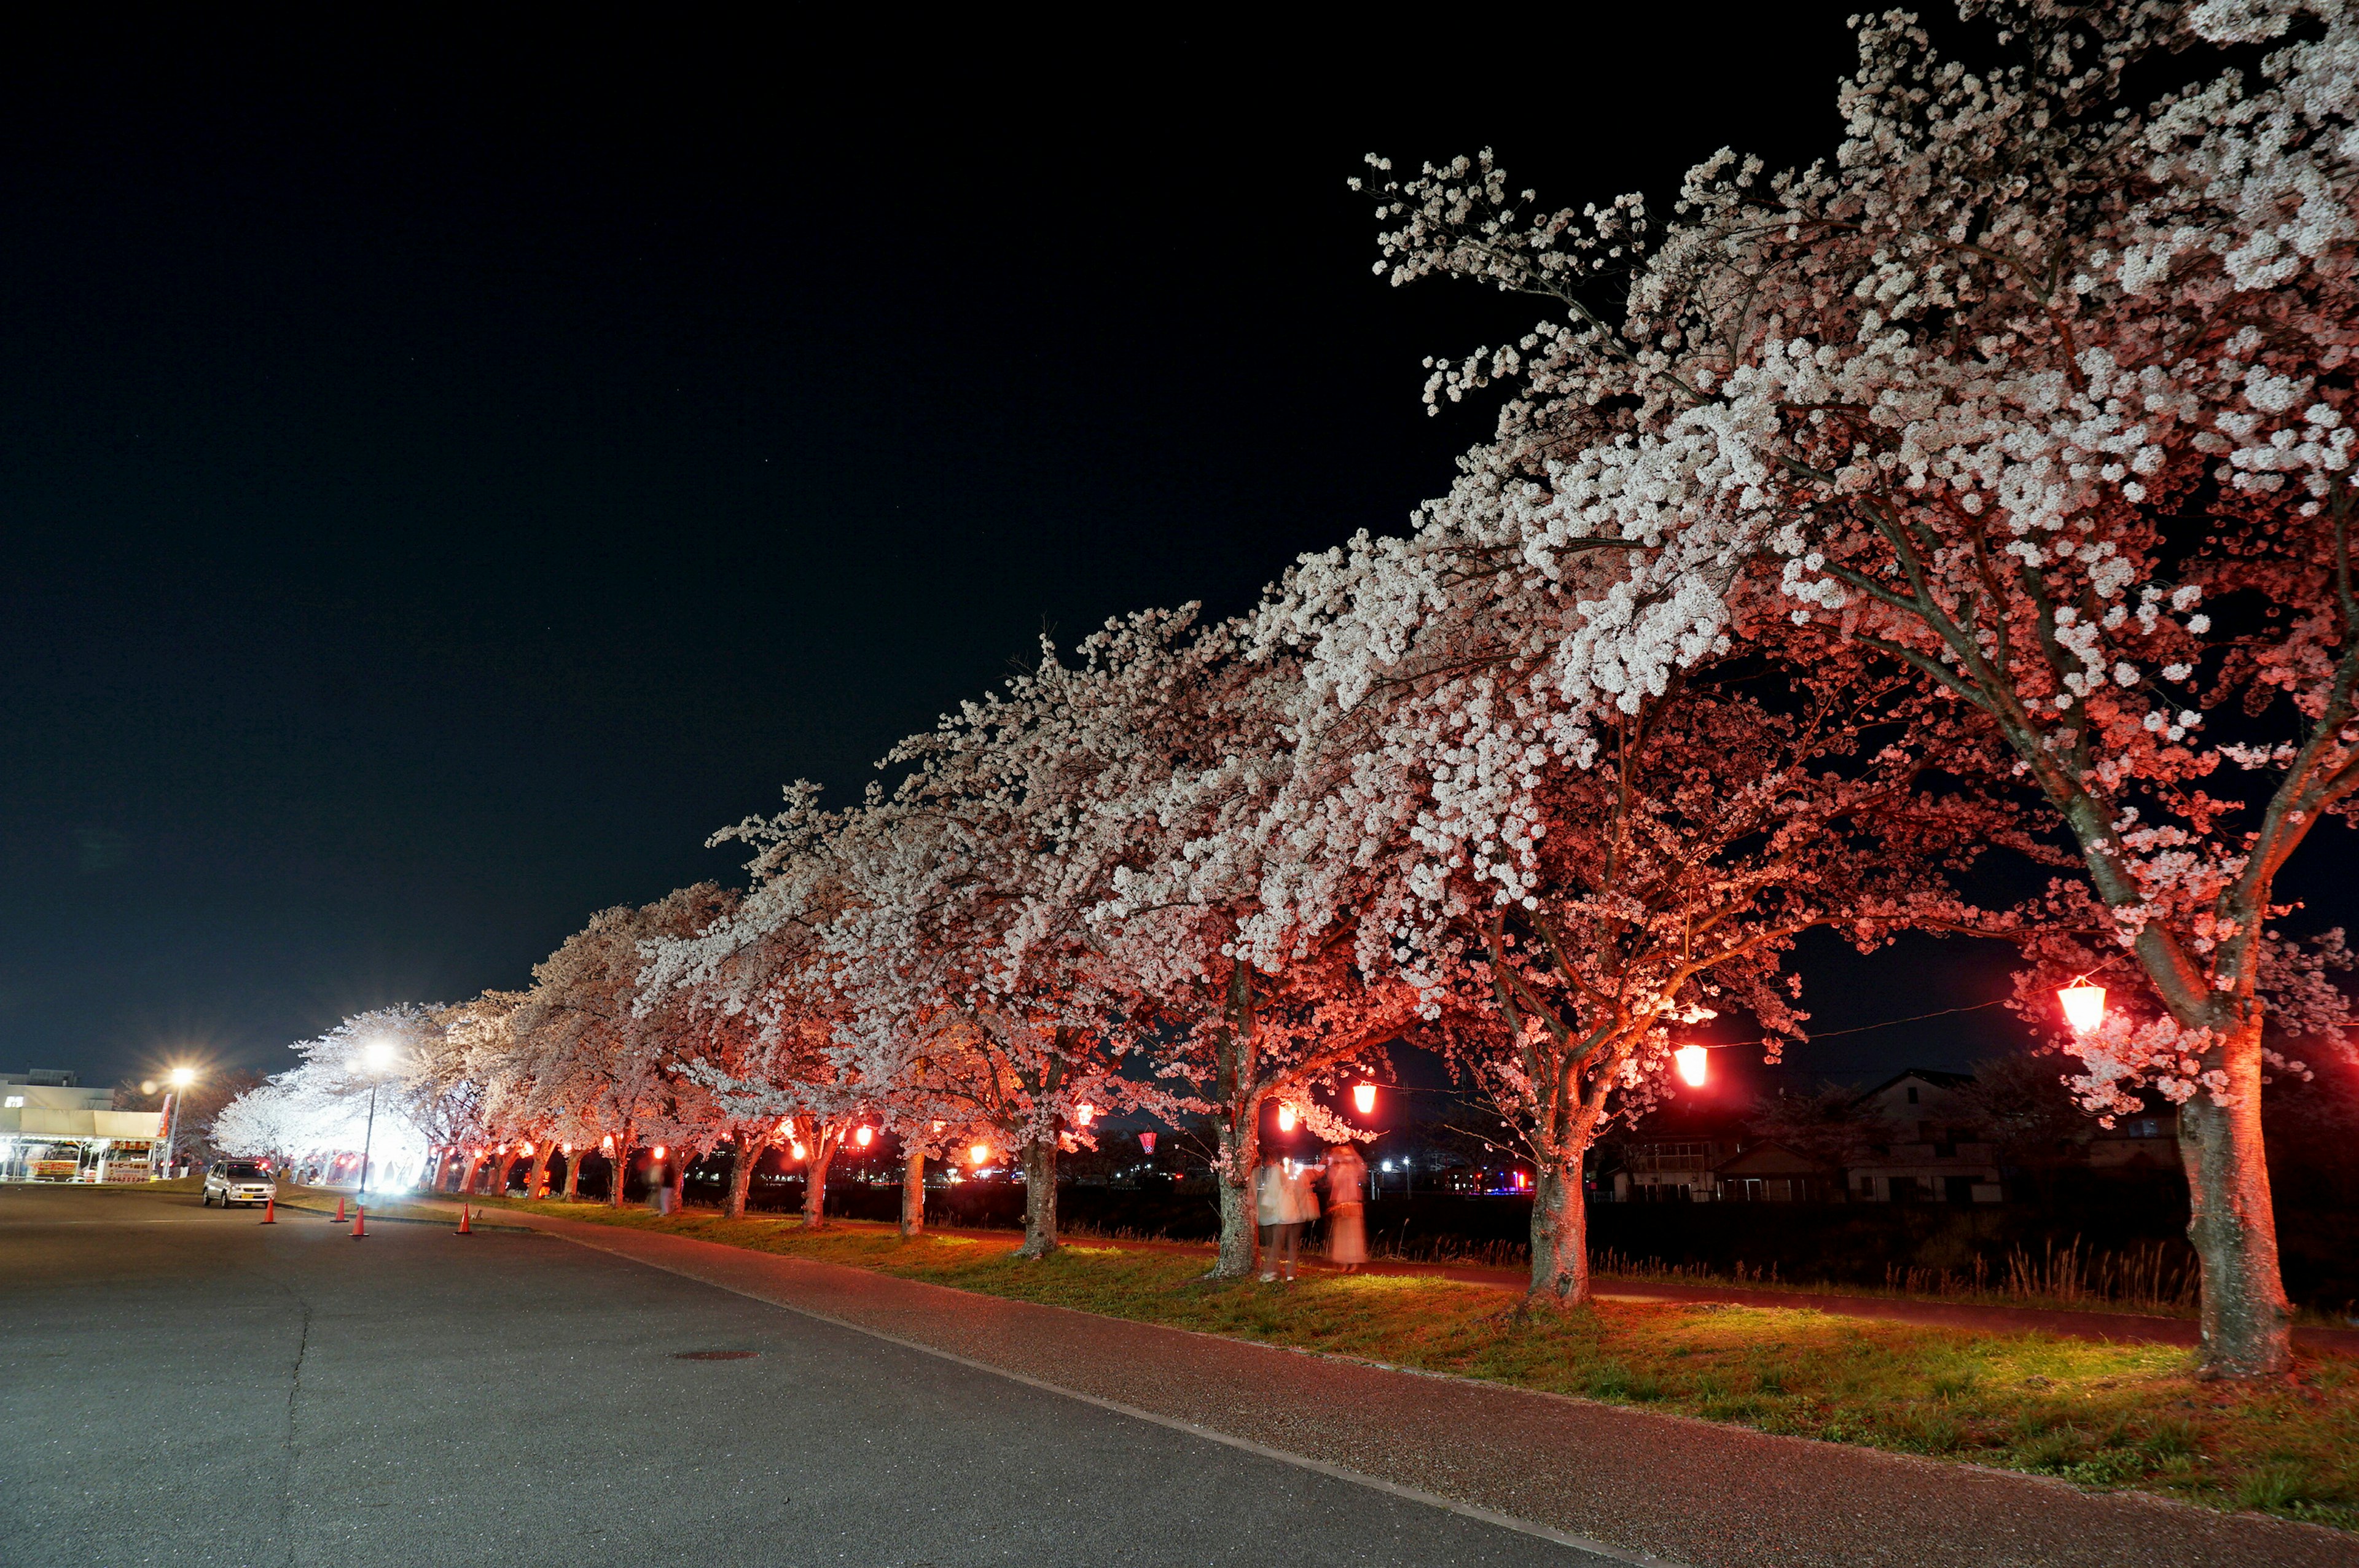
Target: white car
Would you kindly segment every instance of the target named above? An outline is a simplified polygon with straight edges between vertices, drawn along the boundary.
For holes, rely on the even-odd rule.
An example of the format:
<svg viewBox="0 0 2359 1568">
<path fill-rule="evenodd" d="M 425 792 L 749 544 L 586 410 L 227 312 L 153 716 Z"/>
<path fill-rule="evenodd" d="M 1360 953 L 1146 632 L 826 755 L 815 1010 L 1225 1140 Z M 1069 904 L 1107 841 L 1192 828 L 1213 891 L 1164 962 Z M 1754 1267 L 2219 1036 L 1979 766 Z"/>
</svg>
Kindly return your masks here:
<svg viewBox="0 0 2359 1568">
<path fill-rule="evenodd" d="M 276 1197 L 276 1181 L 267 1163 L 247 1161 L 217 1162 L 208 1168 L 202 1191 L 201 1205 L 209 1206 L 218 1201 L 224 1207 L 238 1204 L 262 1204 Z"/>
</svg>

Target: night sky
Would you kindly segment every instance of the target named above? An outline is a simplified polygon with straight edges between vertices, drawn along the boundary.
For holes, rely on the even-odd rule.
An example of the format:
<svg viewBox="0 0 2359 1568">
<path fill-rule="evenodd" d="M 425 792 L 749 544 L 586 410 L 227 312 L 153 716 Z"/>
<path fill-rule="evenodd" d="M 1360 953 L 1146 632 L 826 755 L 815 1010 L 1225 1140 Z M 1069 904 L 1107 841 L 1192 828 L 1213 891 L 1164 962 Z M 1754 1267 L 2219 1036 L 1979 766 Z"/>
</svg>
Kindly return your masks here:
<svg viewBox="0 0 2359 1568">
<path fill-rule="evenodd" d="M 1000 676 L 1047 626 L 1067 643 L 1114 612 L 1193 599 L 1234 613 L 1296 553 L 1402 524 L 1488 426 L 1488 409 L 1426 418 L 1420 362 L 1527 326 L 1534 308 L 1440 284 L 1397 292 L 1371 276 L 1373 222 L 1343 183 L 1371 149 L 1408 163 L 1495 145 L 1516 179 L 1576 202 L 1638 187 L 1667 206 L 1680 168 L 1727 142 L 1781 160 L 1832 147 L 1845 6 L 1768 7 L 1732 27 L 1660 6 L 1618 38 L 1579 16 L 1520 31 L 1513 60 L 1484 60 L 1424 38 L 1291 46 L 1257 35 L 1083 39 L 1023 34 L 818 39 L 586 8 L 537 21 L 388 11 L 365 33 L 295 13 L 264 23 L 126 20 L 13 36 L 0 63 L 0 502 L 9 546 L 0 642 L 0 1067 L 70 1066 L 100 1082 L 186 1056 L 277 1069 L 288 1044 L 368 1006 L 510 987 L 593 910 L 736 868 L 701 842 L 804 774 L 852 795 L 892 741 Z M 1875 961 L 1814 961 L 1812 1001 L 1829 1030 L 1990 1000 L 2004 990 L 2006 956 L 1921 945 Z M 1957 1061 L 2019 1036 L 1994 1011 L 1828 1040 L 1802 1060 L 1847 1077 Z"/>
</svg>

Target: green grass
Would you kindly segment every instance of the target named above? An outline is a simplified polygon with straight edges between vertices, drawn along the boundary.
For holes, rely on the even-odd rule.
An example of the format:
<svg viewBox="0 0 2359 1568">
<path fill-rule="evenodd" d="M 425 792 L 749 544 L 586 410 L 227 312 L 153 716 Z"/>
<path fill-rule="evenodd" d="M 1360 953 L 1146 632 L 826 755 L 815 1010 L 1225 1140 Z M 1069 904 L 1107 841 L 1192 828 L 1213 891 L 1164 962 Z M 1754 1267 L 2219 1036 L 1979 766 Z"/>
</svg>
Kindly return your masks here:
<svg viewBox="0 0 2359 1568">
<path fill-rule="evenodd" d="M 1203 1257 L 1092 1242 L 1071 1244 L 1045 1263 L 1014 1260 L 1015 1237 L 932 1236 L 904 1243 L 889 1227 L 840 1221 L 814 1235 L 789 1217 L 730 1221 L 708 1210 L 659 1218 L 646 1209 L 508 1201 L 492 1203 L 851 1266 L 973 1292 L 1805 1436 L 2050 1475 L 2090 1487 L 2146 1489 L 2222 1509 L 2248 1509 L 2359 1530 L 2359 1364 L 2342 1357 L 2305 1358 L 2295 1378 L 2251 1387 L 2201 1383 L 2191 1375 L 2190 1352 L 2170 1346 L 2102 1344 L 2029 1333 L 1987 1334 L 1838 1316 L 1808 1309 L 1611 1301 L 1571 1312 L 1532 1311 L 1496 1290 L 1431 1276 L 1317 1274 L 1291 1288 L 1202 1281 Z"/>
</svg>

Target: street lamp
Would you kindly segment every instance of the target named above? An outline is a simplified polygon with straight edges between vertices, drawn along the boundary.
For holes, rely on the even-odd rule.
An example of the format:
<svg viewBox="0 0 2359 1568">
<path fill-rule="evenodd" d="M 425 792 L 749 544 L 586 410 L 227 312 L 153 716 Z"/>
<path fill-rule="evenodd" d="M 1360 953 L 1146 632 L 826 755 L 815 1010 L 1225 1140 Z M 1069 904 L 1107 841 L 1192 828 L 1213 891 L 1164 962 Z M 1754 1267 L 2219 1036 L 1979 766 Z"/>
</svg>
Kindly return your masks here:
<svg viewBox="0 0 2359 1568">
<path fill-rule="evenodd" d="M 391 1042 L 380 1037 L 369 1042 L 363 1047 L 363 1065 L 372 1074 L 369 1107 L 364 1133 L 364 1148 L 356 1191 L 364 1195 L 367 1188 L 373 1143 L 374 1111 L 378 1087 L 386 1071 L 393 1063 L 395 1052 Z"/>
<path fill-rule="evenodd" d="M 2077 979 L 2071 986 L 2060 989 L 2058 993 L 2067 1021 L 2076 1033 L 2087 1033 L 2098 1028 L 2104 1021 L 2106 992 L 2105 988 L 2089 983 L 2084 976 Z"/>
<path fill-rule="evenodd" d="M 168 1179 L 177 1146 L 177 1131 L 185 1091 L 193 1081 L 196 1076 L 192 1068 L 184 1065 L 172 1068 L 167 1077 L 172 1088 L 170 1123 L 165 1143 L 164 1170 Z"/>
</svg>

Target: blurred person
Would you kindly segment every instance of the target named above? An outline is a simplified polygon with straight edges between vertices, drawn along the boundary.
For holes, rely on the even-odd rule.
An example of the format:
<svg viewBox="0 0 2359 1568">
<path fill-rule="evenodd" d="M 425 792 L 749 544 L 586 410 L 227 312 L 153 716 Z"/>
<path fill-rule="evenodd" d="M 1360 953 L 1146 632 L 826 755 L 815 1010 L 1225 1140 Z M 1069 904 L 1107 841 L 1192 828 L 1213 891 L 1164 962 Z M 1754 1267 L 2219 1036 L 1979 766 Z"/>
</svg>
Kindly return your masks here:
<svg viewBox="0 0 2359 1568">
<path fill-rule="evenodd" d="M 1265 1160 L 1256 1174 L 1256 1215 L 1263 1270 L 1259 1277 L 1262 1282 L 1274 1282 L 1278 1277 L 1277 1271 L 1277 1255 L 1282 1243 L 1290 1247 L 1291 1239 L 1285 1237 L 1289 1206 L 1287 1174 L 1282 1162 L 1274 1156 Z M 1299 1237 L 1299 1224 L 1293 1227 Z"/>
<path fill-rule="evenodd" d="M 1347 1273 L 1355 1272 L 1367 1260 L 1364 1210 L 1367 1166 L 1353 1144 L 1343 1143 L 1329 1153 L 1323 1169 L 1329 1206 L 1327 1253 L 1330 1261 Z"/>
</svg>

